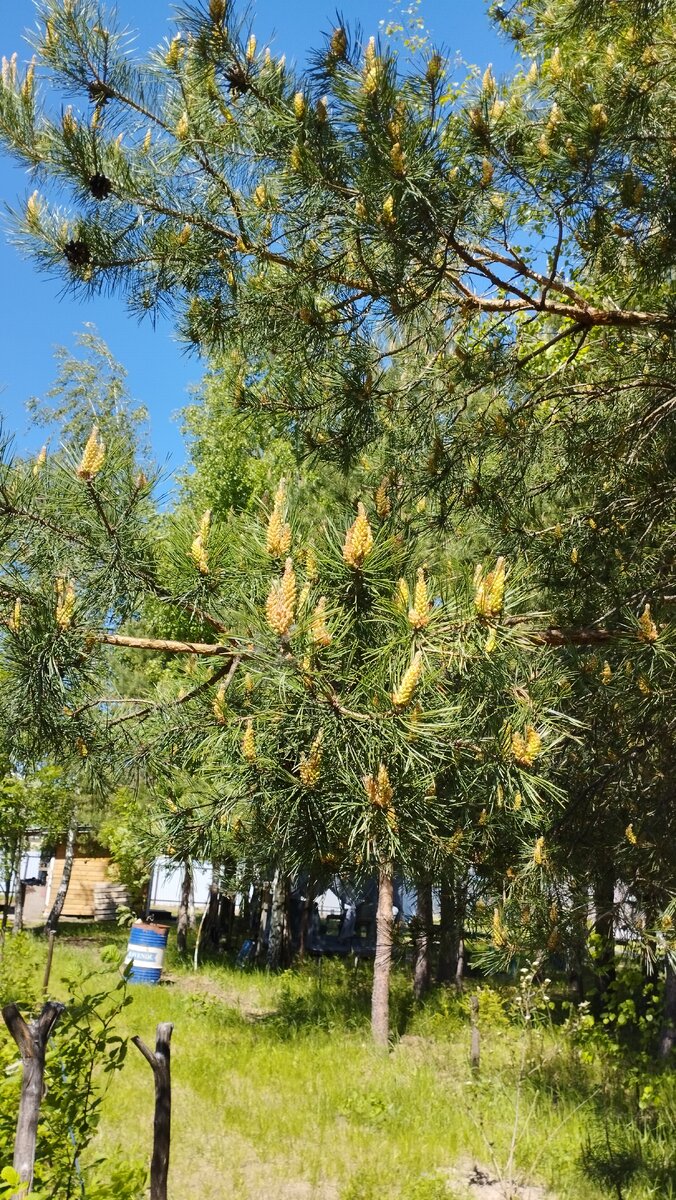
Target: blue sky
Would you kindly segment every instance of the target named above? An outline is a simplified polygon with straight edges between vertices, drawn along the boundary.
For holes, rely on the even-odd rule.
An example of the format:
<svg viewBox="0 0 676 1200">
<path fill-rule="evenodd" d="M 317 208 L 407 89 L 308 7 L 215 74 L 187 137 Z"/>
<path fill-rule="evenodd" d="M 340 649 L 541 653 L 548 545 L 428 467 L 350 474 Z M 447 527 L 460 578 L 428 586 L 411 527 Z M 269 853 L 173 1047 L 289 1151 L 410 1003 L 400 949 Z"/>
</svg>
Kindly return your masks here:
<svg viewBox="0 0 676 1200">
<path fill-rule="evenodd" d="M 120 297 L 99 297 L 87 304 L 63 295 L 61 282 L 41 274 L 8 243 L 5 221 L 0 229 L 0 276 L 3 298 L 0 325 L 0 411 L 5 429 L 14 433 L 19 450 L 32 450 L 41 444 L 43 433 L 28 430 L 24 406 L 27 397 L 44 393 L 54 379 L 53 346 L 73 346 L 74 334 L 86 322 L 94 322 L 116 358 L 126 367 L 131 394 L 149 409 L 154 455 L 175 469 L 185 457 L 175 413 L 186 403 L 188 388 L 199 381 L 204 366 L 197 357 L 187 357 L 173 337 L 169 322 L 154 329 L 129 316 Z M 498 39 L 487 18 L 483 0 L 422 0 L 420 12 L 435 44 L 483 67 L 491 62 L 497 75 L 510 69 L 509 47 Z M 336 22 L 331 0 L 296 0 L 286 4 L 257 0 L 250 6 L 259 45 L 271 39 L 275 52 L 301 64 L 305 55 Z M 117 7 L 121 21 L 139 30 L 138 52 L 160 42 L 171 30 L 169 0 L 119 0 Z M 22 32 L 36 22 L 33 0 L 0 0 L 0 54 L 18 53 L 20 61 L 30 57 Z M 366 36 L 379 31 L 380 21 L 396 18 L 407 5 L 391 6 L 391 0 L 346 0 L 339 6 L 342 17 L 350 23 L 360 22 Z M 0 152 L 0 204 L 3 208 L 25 197 L 33 188 L 24 172 Z"/>
</svg>

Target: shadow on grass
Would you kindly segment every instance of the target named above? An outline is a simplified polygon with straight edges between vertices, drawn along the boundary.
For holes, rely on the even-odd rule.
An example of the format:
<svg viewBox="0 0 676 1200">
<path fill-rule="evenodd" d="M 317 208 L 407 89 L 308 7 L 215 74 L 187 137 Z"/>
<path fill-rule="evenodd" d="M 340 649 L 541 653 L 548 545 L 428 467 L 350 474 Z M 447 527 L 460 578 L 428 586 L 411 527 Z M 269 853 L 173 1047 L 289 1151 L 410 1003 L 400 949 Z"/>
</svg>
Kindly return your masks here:
<svg viewBox="0 0 676 1200">
<path fill-rule="evenodd" d="M 642 1131 L 626 1121 L 621 1123 L 615 1118 L 599 1115 L 596 1126 L 588 1133 L 580 1155 L 580 1164 L 583 1171 L 593 1182 L 606 1188 L 619 1200 L 623 1200 L 629 1188 L 635 1189 L 639 1185 L 646 1189 L 646 1194 L 667 1200 L 676 1194 L 676 1156 L 671 1139 L 652 1132 Z"/>
</svg>

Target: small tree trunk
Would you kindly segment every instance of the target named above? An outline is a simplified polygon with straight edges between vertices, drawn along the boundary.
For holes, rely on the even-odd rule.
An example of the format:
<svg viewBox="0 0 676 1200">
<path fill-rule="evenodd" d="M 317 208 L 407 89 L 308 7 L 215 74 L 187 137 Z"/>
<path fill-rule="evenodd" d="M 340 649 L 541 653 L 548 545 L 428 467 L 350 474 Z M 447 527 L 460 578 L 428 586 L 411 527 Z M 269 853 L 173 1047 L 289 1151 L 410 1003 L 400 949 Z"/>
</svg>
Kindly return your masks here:
<svg viewBox="0 0 676 1200">
<path fill-rule="evenodd" d="M 665 1061 L 670 1057 L 676 1041 L 676 972 L 668 954 L 665 961 L 666 969 L 666 977 L 662 1027 L 658 1047 L 658 1057 L 661 1061 Z"/>
<path fill-rule="evenodd" d="M 393 928 L 393 883 L 391 863 L 387 863 L 380 869 L 378 900 L 376 922 L 376 945 L 374 965 L 371 1020 L 372 1035 L 377 1046 L 387 1047 L 389 1040 L 389 990 L 392 956 Z"/>
<path fill-rule="evenodd" d="M 65 902 L 71 877 L 75 855 L 76 843 L 78 828 L 76 813 L 71 820 L 67 835 L 63 871 L 62 875 L 52 908 L 46 921 L 45 928 L 47 932 L 56 932 Z"/>
<path fill-rule="evenodd" d="M 178 953 L 183 954 L 187 952 L 187 946 L 189 923 L 189 912 L 193 878 L 191 859 L 187 859 L 184 863 L 184 869 L 181 887 L 181 892 L 177 917 L 177 926 L 176 931 Z"/>
<path fill-rule="evenodd" d="M 222 892 L 219 897 L 218 926 L 219 942 L 223 941 L 224 948 L 227 950 L 231 949 L 235 916 L 235 898 Z"/>
<path fill-rule="evenodd" d="M 48 947 L 43 979 L 43 993 L 46 994 L 48 989 L 51 972 L 56 935 L 55 931 L 50 931 L 48 935 Z"/>
<path fill-rule="evenodd" d="M 416 893 L 417 909 L 414 938 L 415 952 L 414 977 L 414 996 L 418 1001 L 428 992 L 431 982 L 431 957 L 433 914 L 432 887 L 431 883 L 426 882 L 418 885 Z"/>
<path fill-rule="evenodd" d="M 439 954 L 437 968 L 437 983 L 449 983 L 454 980 L 456 969 L 456 927 L 454 894 L 450 884 L 443 882 L 440 888 L 440 929 Z"/>
<path fill-rule="evenodd" d="M 273 876 L 270 928 L 267 955 L 267 966 L 269 970 L 276 971 L 282 966 L 284 960 L 285 940 L 287 877 L 278 867 Z"/>
<path fill-rule="evenodd" d="M 191 872 L 191 885 L 188 898 L 187 911 L 187 918 L 188 930 L 193 930 L 196 926 L 195 895 L 194 888 L 194 872 Z"/>
<path fill-rule="evenodd" d="M 150 1051 L 140 1037 L 136 1036 L 131 1039 L 148 1061 L 153 1071 L 155 1086 L 155 1104 L 153 1149 L 150 1179 L 150 1200 L 167 1200 L 167 1185 L 170 1153 L 171 1119 L 170 1041 L 174 1025 L 170 1023 L 161 1023 L 157 1026 L 155 1054 Z"/>
<path fill-rule="evenodd" d="M 2 921 L 0 927 L 0 940 L 4 941 L 8 922 L 9 908 L 11 889 L 11 872 L 5 876 L 4 887 L 4 895 Z"/>
<path fill-rule="evenodd" d="M 15 1004 L 6 1005 L 1 1011 L 8 1029 L 18 1046 L 23 1066 L 22 1084 L 14 1148 L 13 1166 L 20 1178 L 22 1186 L 15 1194 L 16 1200 L 31 1191 L 33 1177 L 39 1114 L 44 1088 L 45 1059 L 47 1042 L 65 1005 L 50 1001 L 43 1006 L 39 1016 L 27 1024 Z"/>
<path fill-rule="evenodd" d="M 455 976 L 455 984 L 460 993 L 463 989 L 463 985 L 465 965 L 465 942 L 463 937 L 459 935 L 457 946 L 457 954 Z"/>
<path fill-rule="evenodd" d="M 614 925 L 614 894 L 615 876 L 613 868 L 600 872 L 594 883 L 594 906 L 595 912 L 594 931 L 600 940 L 597 962 L 595 1008 L 597 1012 L 602 1008 L 605 994 L 616 975 Z"/>
<path fill-rule="evenodd" d="M 208 901 L 201 927 L 200 947 L 204 947 L 208 942 L 214 949 L 218 948 L 220 937 L 219 912 L 220 898 L 220 864 L 214 860 L 212 864 L 212 874 L 209 889 Z"/>
<path fill-rule="evenodd" d="M 470 1015 L 471 1033 L 470 1056 L 470 1064 L 473 1071 L 478 1071 L 480 1066 L 480 1034 L 478 1022 L 479 1006 L 478 996 L 474 995 L 470 997 Z"/>
<path fill-rule="evenodd" d="M 313 888 L 308 885 L 308 891 L 303 906 L 301 917 L 299 939 L 299 950 L 298 954 L 299 960 L 304 961 L 307 950 L 307 942 L 310 918 L 314 901 L 314 893 Z"/>
<path fill-rule="evenodd" d="M 262 889 L 261 905 L 256 950 L 256 961 L 261 963 L 266 949 L 266 938 L 271 899 L 270 885 L 267 882 Z"/>
<path fill-rule="evenodd" d="M 16 849 L 14 869 L 15 888 L 14 897 L 14 911 L 12 932 L 16 935 L 23 930 L 23 921 L 25 888 L 21 879 L 21 869 L 23 854 L 23 837 L 19 836 Z"/>
</svg>

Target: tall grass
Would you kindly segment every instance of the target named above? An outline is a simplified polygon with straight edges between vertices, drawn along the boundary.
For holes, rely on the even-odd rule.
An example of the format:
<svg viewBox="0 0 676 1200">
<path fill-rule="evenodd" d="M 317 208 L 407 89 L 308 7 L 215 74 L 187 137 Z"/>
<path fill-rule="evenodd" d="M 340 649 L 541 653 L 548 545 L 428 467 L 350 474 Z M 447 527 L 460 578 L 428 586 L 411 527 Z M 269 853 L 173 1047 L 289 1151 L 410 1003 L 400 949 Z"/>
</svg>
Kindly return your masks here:
<svg viewBox="0 0 676 1200">
<path fill-rule="evenodd" d="M 611 1113 L 610 1150 L 604 1148 L 604 1068 L 600 1059 L 579 1054 L 561 1030 L 546 1022 L 531 1033 L 515 1021 L 505 993 L 484 986 L 481 991 L 482 1063 L 479 1074 L 470 1071 L 467 999 L 440 989 L 424 1005 L 414 1006 L 406 972 L 396 972 L 393 987 L 393 1048 L 389 1055 L 376 1051 L 370 1041 L 368 1023 L 370 968 L 362 963 L 313 962 L 277 977 L 209 962 L 196 974 L 170 954 L 167 984 L 132 988 L 134 1001 L 125 1012 L 123 1033 L 138 1033 L 151 1045 L 158 1021 L 172 1021 L 173 1125 L 170 1200 L 433 1200 L 471 1195 L 480 1200 L 481 1187 L 464 1188 L 475 1164 L 494 1180 L 528 1179 L 561 1200 L 666 1200 L 675 1193 L 669 1147 L 657 1129 L 621 1121 L 615 1108 Z M 128 1060 L 107 1094 L 97 1152 L 149 1162 L 152 1134 L 153 1080 L 145 1060 L 131 1047 Z M 57 945 L 51 993 L 58 998 L 63 976 L 101 961 L 101 943 L 112 938 L 110 931 L 66 928 Z M 663 1101 L 676 1114 L 676 1095 Z"/>
</svg>

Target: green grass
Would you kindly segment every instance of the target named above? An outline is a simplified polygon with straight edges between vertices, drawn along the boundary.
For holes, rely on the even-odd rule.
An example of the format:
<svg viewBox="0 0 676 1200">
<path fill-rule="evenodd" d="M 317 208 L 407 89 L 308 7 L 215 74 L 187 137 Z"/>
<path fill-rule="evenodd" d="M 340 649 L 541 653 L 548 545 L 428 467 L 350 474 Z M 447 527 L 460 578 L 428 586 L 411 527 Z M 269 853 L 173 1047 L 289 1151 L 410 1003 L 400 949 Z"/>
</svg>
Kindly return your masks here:
<svg viewBox="0 0 676 1200">
<path fill-rule="evenodd" d="M 506 1173 L 511 1150 L 515 1176 L 541 1186 L 559 1200 L 619 1200 L 615 1174 L 620 1171 L 622 1200 L 667 1200 L 674 1183 L 668 1172 L 668 1151 L 653 1128 L 634 1128 L 635 1138 L 613 1146 L 628 1123 L 618 1118 L 606 1132 L 600 1114 L 609 1101 L 601 1061 L 585 1062 L 553 1026 L 528 1035 L 508 1017 L 499 991 L 482 989 L 482 1068 L 476 1077 L 469 1071 L 467 1003 L 438 990 L 424 1007 L 413 1007 L 408 977 L 398 971 L 393 986 L 393 1026 L 399 1031 L 389 1055 L 373 1049 L 368 1032 L 369 967 L 327 962 L 275 977 L 208 962 L 196 975 L 170 952 L 166 985 L 132 988 L 133 1002 L 125 1011 L 123 1033 L 140 1035 L 152 1045 L 157 1021 L 172 1021 L 173 1125 L 170 1200 L 432 1200 L 469 1195 L 481 1200 L 488 1189 L 462 1185 L 475 1162 L 496 1178 Z M 95 1150 L 112 1158 L 150 1162 L 154 1080 L 140 1053 L 130 1046 L 127 1062 L 105 1097 L 102 1123 Z M 62 976 L 101 963 L 101 946 L 127 936 L 109 929 L 69 926 L 59 935 L 50 994 L 63 994 Z M 39 942 L 34 950 L 36 971 L 44 949 Z"/>
</svg>

